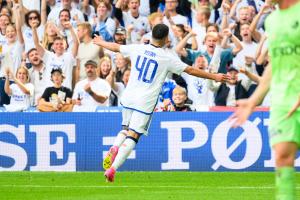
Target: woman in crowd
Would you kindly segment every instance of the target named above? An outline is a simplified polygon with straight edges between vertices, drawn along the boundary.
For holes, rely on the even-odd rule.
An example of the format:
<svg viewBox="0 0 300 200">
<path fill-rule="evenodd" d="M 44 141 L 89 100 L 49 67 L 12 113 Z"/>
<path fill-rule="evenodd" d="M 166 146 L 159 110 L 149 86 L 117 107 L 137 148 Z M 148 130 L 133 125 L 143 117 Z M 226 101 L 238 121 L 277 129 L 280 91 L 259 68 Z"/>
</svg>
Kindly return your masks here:
<svg viewBox="0 0 300 200">
<path fill-rule="evenodd" d="M 27 68 L 25 67 L 19 67 L 16 72 L 16 76 L 13 75 L 13 73 L 10 68 L 6 68 L 6 72 L 5 89 L 6 94 L 11 97 L 10 104 L 4 104 L 4 106 L 8 112 L 17 112 L 26 110 L 29 108 L 31 104 L 34 91 L 34 87 L 33 84 L 29 83 L 29 73 Z M 11 79 L 15 82 L 11 84 L 10 85 L 10 80 Z"/>
</svg>

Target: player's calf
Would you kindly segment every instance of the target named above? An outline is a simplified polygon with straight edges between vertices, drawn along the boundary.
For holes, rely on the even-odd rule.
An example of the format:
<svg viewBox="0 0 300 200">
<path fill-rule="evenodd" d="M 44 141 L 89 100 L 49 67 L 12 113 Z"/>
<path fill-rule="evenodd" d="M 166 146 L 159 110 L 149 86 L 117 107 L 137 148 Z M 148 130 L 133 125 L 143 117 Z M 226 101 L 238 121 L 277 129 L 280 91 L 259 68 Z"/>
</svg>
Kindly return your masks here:
<svg viewBox="0 0 300 200">
<path fill-rule="evenodd" d="M 112 165 L 118 153 L 119 147 L 115 146 L 112 146 L 109 151 L 105 157 L 103 161 L 103 169 L 105 170 L 109 169 Z"/>
</svg>

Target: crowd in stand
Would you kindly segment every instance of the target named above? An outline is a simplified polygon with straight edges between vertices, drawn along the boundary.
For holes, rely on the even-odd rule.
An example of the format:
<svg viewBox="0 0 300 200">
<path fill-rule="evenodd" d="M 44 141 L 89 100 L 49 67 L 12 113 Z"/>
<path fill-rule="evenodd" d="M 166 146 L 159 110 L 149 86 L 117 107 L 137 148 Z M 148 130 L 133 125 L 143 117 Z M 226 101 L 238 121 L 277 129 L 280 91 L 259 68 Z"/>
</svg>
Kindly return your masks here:
<svg viewBox="0 0 300 200">
<path fill-rule="evenodd" d="M 236 106 L 236 100 L 249 97 L 255 89 L 268 62 L 267 36 L 264 31 L 264 21 L 269 14 L 277 8 L 269 0 L 203 0 L 23 0 L 0 0 L 0 106 L 4 106 L 7 112 L 24 111 L 33 105 L 38 111 L 49 112 L 63 111 L 86 112 L 95 111 L 98 106 L 121 106 L 120 98 L 129 80 L 131 67 L 139 67 L 128 58 L 119 53 L 115 53 L 94 44 L 93 37 L 98 34 L 106 41 L 114 42 L 124 45 L 140 43 L 151 46 L 151 30 L 156 24 L 163 23 L 169 26 L 170 30 L 168 44 L 163 48 L 168 48 L 174 52 L 174 57 L 179 56 L 182 61 L 197 68 L 215 73 L 226 73 L 232 78 L 224 83 L 218 83 L 211 80 L 196 78 L 184 73 L 180 76 L 173 74 L 169 74 L 168 78 L 163 85 L 156 111 L 183 111 L 202 110 L 212 106 Z M 269 102 L 267 97 L 261 106 L 269 106 Z"/>
</svg>

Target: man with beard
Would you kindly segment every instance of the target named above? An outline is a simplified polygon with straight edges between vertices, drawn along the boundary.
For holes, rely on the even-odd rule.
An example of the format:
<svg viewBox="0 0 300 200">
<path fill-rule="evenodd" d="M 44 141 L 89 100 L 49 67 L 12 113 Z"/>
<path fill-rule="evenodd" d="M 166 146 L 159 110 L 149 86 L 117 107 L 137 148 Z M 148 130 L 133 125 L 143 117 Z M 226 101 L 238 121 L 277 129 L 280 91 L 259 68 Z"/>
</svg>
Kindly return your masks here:
<svg viewBox="0 0 300 200">
<path fill-rule="evenodd" d="M 87 77 L 87 78 L 83 80 L 78 82 L 75 86 L 73 95 L 72 100 L 75 105 L 73 109 L 73 112 L 91 112 L 96 110 L 97 106 L 109 106 L 109 103 L 108 98 L 110 94 L 111 90 L 111 88 L 108 82 L 104 80 L 97 77 L 96 68 L 97 70 L 97 63 L 91 60 L 90 60 L 85 63 L 85 70 Z"/>
<path fill-rule="evenodd" d="M 34 86 L 35 89 L 34 94 L 34 100 L 33 105 L 36 106 L 43 93 L 46 88 L 46 83 L 44 74 L 45 72 L 45 66 L 40 57 L 36 48 L 33 48 L 28 51 L 27 56 L 31 66 L 33 66 L 29 69 L 29 73 L 30 81 Z"/>
</svg>

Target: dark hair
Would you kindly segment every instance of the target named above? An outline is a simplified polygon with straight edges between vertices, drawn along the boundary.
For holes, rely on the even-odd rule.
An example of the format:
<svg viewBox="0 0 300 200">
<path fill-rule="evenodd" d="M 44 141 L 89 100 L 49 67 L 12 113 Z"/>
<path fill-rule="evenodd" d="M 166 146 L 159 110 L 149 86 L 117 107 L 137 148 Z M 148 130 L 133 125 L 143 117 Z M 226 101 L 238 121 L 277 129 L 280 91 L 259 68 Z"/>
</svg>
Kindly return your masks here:
<svg viewBox="0 0 300 200">
<path fill-rule="evenodd" d="M 208 27 L 212 27 L 216 28 L 216 29 L 219 33 L 219 26 L 217 24 L 213 23 L 210 23 L 206 25 L 206 33 L 208 28 Z"/>
<path fill-rule="evenodd" d="M 40 26 L 41 22 L 41 16 L 38 10 L 30 10 L 29 12 L 25 14 L 25 22 L 28 27 L 32 27 L 29 25 L 29 16 L 33 13 L 37 15 L 39 23 L 38 26 Z"/>
<path fill-rule="evenodd" d="M 35 48 L 31 48 L 27 53 L 27 58 L 31 52 L 36 51 L 38 50 Z"/>
<path fill-rule="evenodd" d="M 10 16 L 9 16 L 6 14 L 0 14 L 0 17 L 5 16 L 8 18 L 9 22 L 9 24 L 11 24 L 11 20 Z"/>
<path fill-rule="evenodd" d="M 71 14 L 69 10 L 67 9 L 62 9 L 59 13 L 59 18 L 62 12 L 67 12 L 69 17 L 69 21 L 71 18 Z"/>
<path fill-rule="evenodd" d="M 181 30 L 183 32 L 184 36 L 187 34 L 187 30 L 186 32 L 185 27 L 183 24 L 176 24 L 175 26 Z"/>
<path fill-rule="evenodd" d="M 160 40 L 161 40 L 167 37 L 169 33 L 169 29 L 167 25 L 163 24 L 159 24 L 155 25 L 152 31 L 152 35 L 153 39 Z"/>
</svg>

